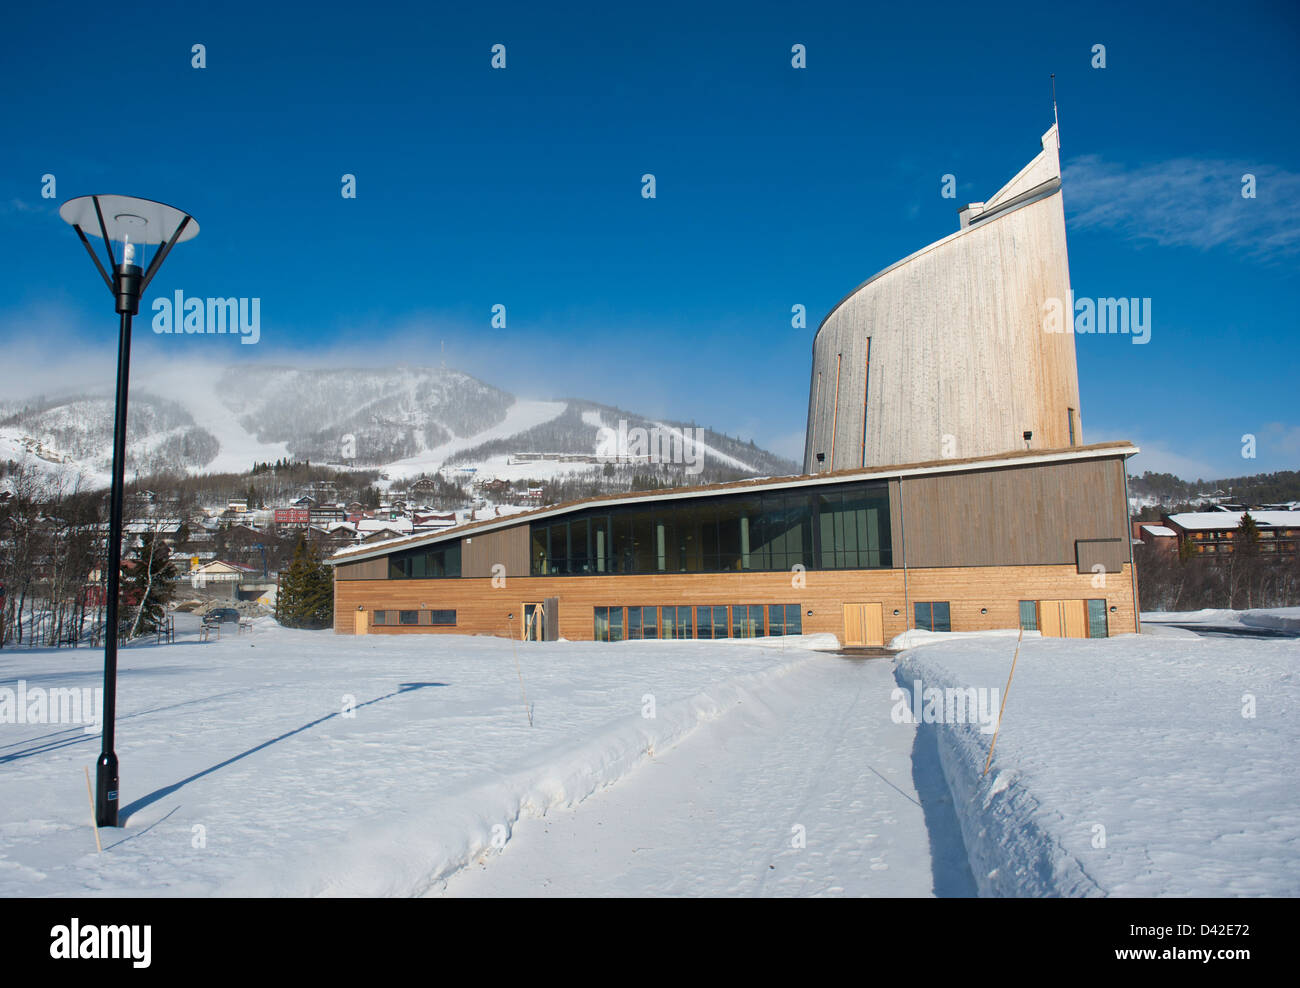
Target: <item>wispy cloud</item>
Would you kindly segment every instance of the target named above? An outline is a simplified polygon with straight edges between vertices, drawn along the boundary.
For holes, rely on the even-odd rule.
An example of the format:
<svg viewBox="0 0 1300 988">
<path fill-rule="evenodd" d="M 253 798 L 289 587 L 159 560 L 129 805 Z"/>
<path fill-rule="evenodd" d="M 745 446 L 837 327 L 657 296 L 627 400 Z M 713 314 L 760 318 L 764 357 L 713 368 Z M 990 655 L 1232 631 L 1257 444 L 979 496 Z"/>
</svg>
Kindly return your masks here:
<svg viewBox="0 0 1300 988">
<path fill-rule="evenodd" d="M 1163 246 L 1185 246 L 1201 249 L 1226 248 L 1262 258 L 1278 259 L 1300 253 L 1300 174 L 1265 164 L 1223 160 L 1181 158 L 1129 168 L 1091 154 L 1074 160 L 1063 171 L 1065 202 L 1072 224 L 1081 228 L 1099 227 L 1115 230 L 1136 241 L 1150 241 Z M 1243 175 L 1254 175 L 1256 198 L 1242 198 Z"/>
<path fill-rule="evenodd" d="M 1290 425 L 1279 422 L 1272 422 L 1264 426 L 1259 442 L 1268 446 L 1268 452 L 1275 452 L 1286 456 L 1300 458 L 1300 425 Z"/>
</svg>

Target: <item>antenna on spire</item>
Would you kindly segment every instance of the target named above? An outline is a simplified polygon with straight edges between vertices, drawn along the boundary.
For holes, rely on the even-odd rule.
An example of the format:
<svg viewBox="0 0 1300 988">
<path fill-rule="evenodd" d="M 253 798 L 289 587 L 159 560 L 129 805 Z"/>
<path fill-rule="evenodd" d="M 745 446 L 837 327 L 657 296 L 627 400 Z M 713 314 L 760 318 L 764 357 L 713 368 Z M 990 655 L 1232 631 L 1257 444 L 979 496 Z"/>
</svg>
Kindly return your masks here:
<svg viewBox="0 0 1300 988">
<path fill-rule="evenodd" d="M 1057 145 L 1059 150 L 1060 146 L 1059 123 L 1059 119 L 1057 111 L 1057 104 L 1055 90 L 1055 76 L 1053 72 L 1050 76 L 1051 81 L 1054 122 L 1057 132 Z"/>
</svg>

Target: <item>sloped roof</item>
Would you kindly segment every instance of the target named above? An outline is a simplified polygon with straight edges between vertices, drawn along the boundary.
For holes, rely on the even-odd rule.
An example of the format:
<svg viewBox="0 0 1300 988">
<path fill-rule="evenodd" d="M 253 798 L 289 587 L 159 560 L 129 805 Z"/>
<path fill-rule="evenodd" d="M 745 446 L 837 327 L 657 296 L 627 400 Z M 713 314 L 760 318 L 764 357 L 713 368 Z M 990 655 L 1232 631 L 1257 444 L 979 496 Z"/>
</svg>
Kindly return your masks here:
<svg viewBox="0 0 1300 988">
<path fill-rule="evenodd" d="M 1015 451 L 991 457 L 954 458 L 888 467 L 852 468 L 818 474 L 755 478 L 718 484 L 671 488 L 639 492 L 606 494 L 427 532 L 345 548 L 334 553 L 326 562 L 335 565 L 386 555 L 391 552 L 513 526 L 602 504 L 613 506 L 663 500 L 715 496 L 738 492 L 774 490 L 810 486 L 819 486 L 859 480 L 885 480 L 905 477 L 1122 456 L 1126 458 L 1139 452 L 1139 448 L 1128 441 L 1116 441 L 1049 451 Z"/>
</svg>

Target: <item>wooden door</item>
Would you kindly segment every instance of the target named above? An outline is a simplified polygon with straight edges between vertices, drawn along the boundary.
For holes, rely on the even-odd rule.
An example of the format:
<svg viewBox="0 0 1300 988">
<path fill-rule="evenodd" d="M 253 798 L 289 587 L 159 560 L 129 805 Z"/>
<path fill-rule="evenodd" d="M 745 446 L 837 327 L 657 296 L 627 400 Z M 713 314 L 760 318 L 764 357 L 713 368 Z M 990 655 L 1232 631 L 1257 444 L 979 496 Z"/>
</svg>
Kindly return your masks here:
<svg viewBox="0 0 1300 988">
<path fill-rule="evenodd" d="M 844 646 L 873 646 L 878 647 L 883 645 L 883 605 L 878 602 L 873 603 L 848 603 L 843 605 L 844 615 Z"/>
<path fill-rule="evenodd" d="M 1041 634 L 1045 637 L 1062 637 L 1064 622 L 1061 605 L 1062 601 L 1050 600 L 1039 601 L 1039 624 Z"/>
<path fill-rule="evenodd" d="M 1039 602 L 1040 633 L 1045 637 L 1087 638 L 1088 628 L 1086 600 L 1044 600 Z"/>
<path fill-rule="evenodd" d="M 354 633 L 358 635 L 364 635 L 368 634 L 369 622 L 369 612 L 363 610 L 359 610 L 355 612 L 354 627 Z"/>
<path fill-rule="evenodd" d="M 1088 628 L 1086 604 L 1085 600 L 1071 600 L 1063 602 L 1065 637 L 1074 638 L 1086 638 L 1088 634 Z"/>
</svg>

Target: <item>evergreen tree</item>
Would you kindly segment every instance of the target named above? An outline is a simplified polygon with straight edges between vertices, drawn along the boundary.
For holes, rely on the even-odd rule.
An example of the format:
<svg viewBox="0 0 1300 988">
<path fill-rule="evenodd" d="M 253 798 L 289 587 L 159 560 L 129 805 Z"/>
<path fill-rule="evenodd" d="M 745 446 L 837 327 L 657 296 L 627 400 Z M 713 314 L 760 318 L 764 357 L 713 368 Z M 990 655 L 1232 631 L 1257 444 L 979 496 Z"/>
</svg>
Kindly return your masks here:
<svg viewBox="0 0 1300 988">
<path fill-rule="evenodd" d="M 333 573 L 323 562 L 316 547 L 308 544 L 304 536 L 299 534 L 290 566 L 281 577 L 276 599 L 276 621 L 287 627 L 313 629 L 329 627 L 333 622 Z"/>
<path fill-rule="evenodd" d="M 131 615 L 129 638 L 154 632 L 164 621 L 167 608 L 174 596 L 177 573 L 168 547 L 155 533 L 149 532 L 142 535 L 142 544 L 135 554 L 133 567 L 122 582 L 123 612 Z"/>
</svg>

